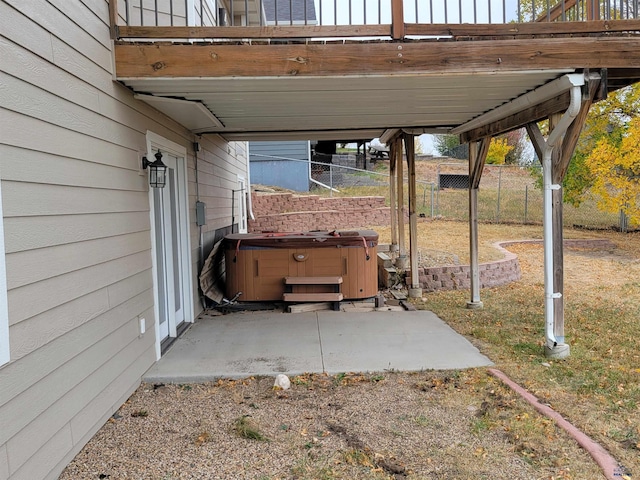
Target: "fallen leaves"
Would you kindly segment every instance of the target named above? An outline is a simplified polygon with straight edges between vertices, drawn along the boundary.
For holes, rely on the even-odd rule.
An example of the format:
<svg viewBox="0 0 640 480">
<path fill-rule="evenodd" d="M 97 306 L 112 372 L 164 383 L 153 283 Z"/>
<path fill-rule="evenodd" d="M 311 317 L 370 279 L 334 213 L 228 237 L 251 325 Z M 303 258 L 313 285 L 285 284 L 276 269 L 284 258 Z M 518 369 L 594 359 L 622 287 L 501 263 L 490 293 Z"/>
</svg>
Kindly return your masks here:
<svg viewBox="0 0 640 480">
<path fill-rule="evenodd" d="M 209 433 L 205 431 L 206 432 L 201 432 L 194 441 L 195 446 L 200 446 L 204 444 L 205 443 L 210 442 L 212 437 Z"/>
</svg>

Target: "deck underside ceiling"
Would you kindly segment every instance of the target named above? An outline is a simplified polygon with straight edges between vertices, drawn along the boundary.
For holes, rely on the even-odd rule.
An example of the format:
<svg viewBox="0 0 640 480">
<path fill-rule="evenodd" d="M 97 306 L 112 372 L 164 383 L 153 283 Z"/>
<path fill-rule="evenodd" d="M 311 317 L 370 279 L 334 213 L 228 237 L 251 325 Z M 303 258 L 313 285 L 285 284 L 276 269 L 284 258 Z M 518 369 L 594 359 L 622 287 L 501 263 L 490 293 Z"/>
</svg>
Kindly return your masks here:
<svg viewBox="0 0 640 480">
<path fill-rule="evenodd" d="M 204 105 L 218 121 L 212 118 L 209 125 L 202 124 L 193 130 L 201 132 L 218 132 L 231 139 L 245 139 L 263 135 L 270 138 L 292 134 L 321 135 L 329 130 L 331 137 L 336 131 L 380 133 L 389 127 L 421 127 L 435 130 L 459 125 L 570 71 L 554 71 L 540 72 L 511 72 L 498 74 L 415 76 L 304 78 L 162 79 L 125 80 L 125 83 L 137 92 L 143 92 L 158 97 L 170 97 L 183 99 L 193 102 L 194 114 L 198 104 Z M 150 103 L 171 116 L 179 113 L 174 102 L 157 102 L 151 99 Z"/>
<path fill-rule="evenodd" d="M 427 133 L 443 133 L 465 124 L 566 74 L 589 69 L 601 72 L 603 68 L 611 70 L 610 80 L 616 88 L 640 79 L 640 48 L 630 53 L 610 53 L 621 45 L 603 42 L 601 54 L 574 58 L 561 54 L 562 38 L 555 46 L 546 39 L 543 44 L 549 51 L 532 49 L 529 45 L 506 41 L 486 42 L 452 42 L 446 45 L 435 42 L 420 44 L 366 44 L 360 47 L 362 52 L 383 52 L 357 58 L 353 45 L 319 47 L 315 46 L 265 46 L 179 45 L 175 46 L 127 44 L 118 46 L 116 52 L 117 79 L 138 94 L 140 98 L 197 133 L 217 133 L 229 140 L 353 140 L 380 137 L 385 130 L 397 128 L 420 129 Z M 502 44 L 504 53 L 483 53 L 476 43 L 495 49 Z M 548 100 L 547 109 L 562 110 L 562 99 Z M 626 38 L 625 51 L 631 51 L 639 39 Z M 524 122 L 537 120 L 534 116 L 548 111 L 532 110 Z M 345 56 L 336 58 L 326 54 L 345 52 Z M 568 51 L 572 49 L 570 39 L 563 39 Z M 255 54 L 256 50 L 264 52 L 265 59 Z M 468 51 L 479 52 L 474 58 Z"/>
</svg>

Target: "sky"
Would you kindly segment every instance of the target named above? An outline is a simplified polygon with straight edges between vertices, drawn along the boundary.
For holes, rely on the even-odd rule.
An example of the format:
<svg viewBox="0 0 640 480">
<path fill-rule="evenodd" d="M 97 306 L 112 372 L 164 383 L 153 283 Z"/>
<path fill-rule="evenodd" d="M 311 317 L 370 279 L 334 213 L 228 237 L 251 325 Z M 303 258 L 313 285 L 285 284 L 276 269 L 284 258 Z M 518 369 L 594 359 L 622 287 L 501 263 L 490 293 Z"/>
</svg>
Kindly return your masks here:
<svg viewBox="0 0 640 480">
<path fill-rule="evenodd" d="M 491 16 L 491 23 L 499 23 L 515 20 L 517 16 L 517 0 L 404 0 L 404 9 L 406 22 L 429 23 L 488 23 Z M 363 24 L 366 9 L 366 24 L 386 24 L 391 23 L 390 5 L 392 0 L 315 0 L 316 12 L 322 24 L 335 24 L 346 25 L 350 23 L 355 24 Z"/>
</svg>

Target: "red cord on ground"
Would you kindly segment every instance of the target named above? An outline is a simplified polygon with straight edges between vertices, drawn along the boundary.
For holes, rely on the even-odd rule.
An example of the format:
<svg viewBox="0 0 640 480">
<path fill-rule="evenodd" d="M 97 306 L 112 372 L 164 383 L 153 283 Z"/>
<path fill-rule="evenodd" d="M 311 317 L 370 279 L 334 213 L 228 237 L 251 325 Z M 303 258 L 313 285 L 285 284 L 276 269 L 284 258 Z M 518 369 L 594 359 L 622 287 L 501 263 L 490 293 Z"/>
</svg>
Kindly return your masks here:
<svg viewBox="0 0 640 480">
<path fill-rule="evenodd" d="M 536 409 L 540 413 L 552 419 L 561 428 L 577 441 L 579 445 L 587 451 L 602 469 L 605 476 L 608 480 L 620 480 L 621 476 L 616 473 L 620 471 L 620 465 L 604 448 L 570 423 L 557 412 L 547 405 L 541 403 L 535 396 L 513 381 L 502 372 L 496 369 L 488 369 L 489 373 L 500 380 L 518 394 Z"/>
</svg>

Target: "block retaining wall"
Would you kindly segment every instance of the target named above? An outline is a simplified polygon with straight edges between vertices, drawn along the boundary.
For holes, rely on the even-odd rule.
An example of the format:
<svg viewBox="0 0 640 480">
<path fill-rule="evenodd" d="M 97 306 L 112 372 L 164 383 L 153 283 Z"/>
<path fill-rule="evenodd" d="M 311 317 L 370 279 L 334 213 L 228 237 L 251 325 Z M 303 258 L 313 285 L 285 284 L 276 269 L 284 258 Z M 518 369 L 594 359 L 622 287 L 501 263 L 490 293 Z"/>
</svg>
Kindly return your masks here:
<svg viewBox="0 0 640 480">
<path fill-rule="evenodd" d="M 418 272 L 420 287 L 426 292 L 431 292 L 439 290 L 457 290 L 470 288 L 470 265 L 447 265 L 445 266 L 419 268 Z M 504 258 L 490 262 L 479 264 L 480 288 L 488 288 L 506 284 L 521 279 L 521 273 L 519 263 L 516 255 L 504 249 L 502 245 L 510 242 L 494 243 L 494 247 L 503 252 Z"/>
<path fill-rule="evenodd" d="M 542 244 L 542 240 L 519 240 L 515 241 L 496 242 L 493 246 L 504 254 L 504 259 L 479 264 L 480 288 L 489 288 L 504 285 L 521 279 L 521 272 L 517 256 L 504 248 L 514 244 L 529 243 Z M 425 267 L 419 269 L 419 279 L 420 287 L 426 292 L 432 292 L 438 290 L 470 289 L 470 265 L 448 265 L 435 267 Z M 566 248 L 596 248 L 600 249 L 615 248 L 615 244 L 606 239 L 568 239 L 563 242 Z M 405 280 L 410 284 L 410 277 Z"/>
<path fill-rule="evenodd" d="M 390 209 L 385 205 L 384 197 L 373 196 L 367 197 L 342 197 L 326 198 L 315 195 L 306 196 L 287 193 L 281 194 L 274 194 L 252 193 L 252 207 L 256 220 L 249 220 L 249 232 L 288 232 L 318 230 L 328 230 L 369 227 L 376 225 L 388 225 L 390 221 Z"/>
</svg>

